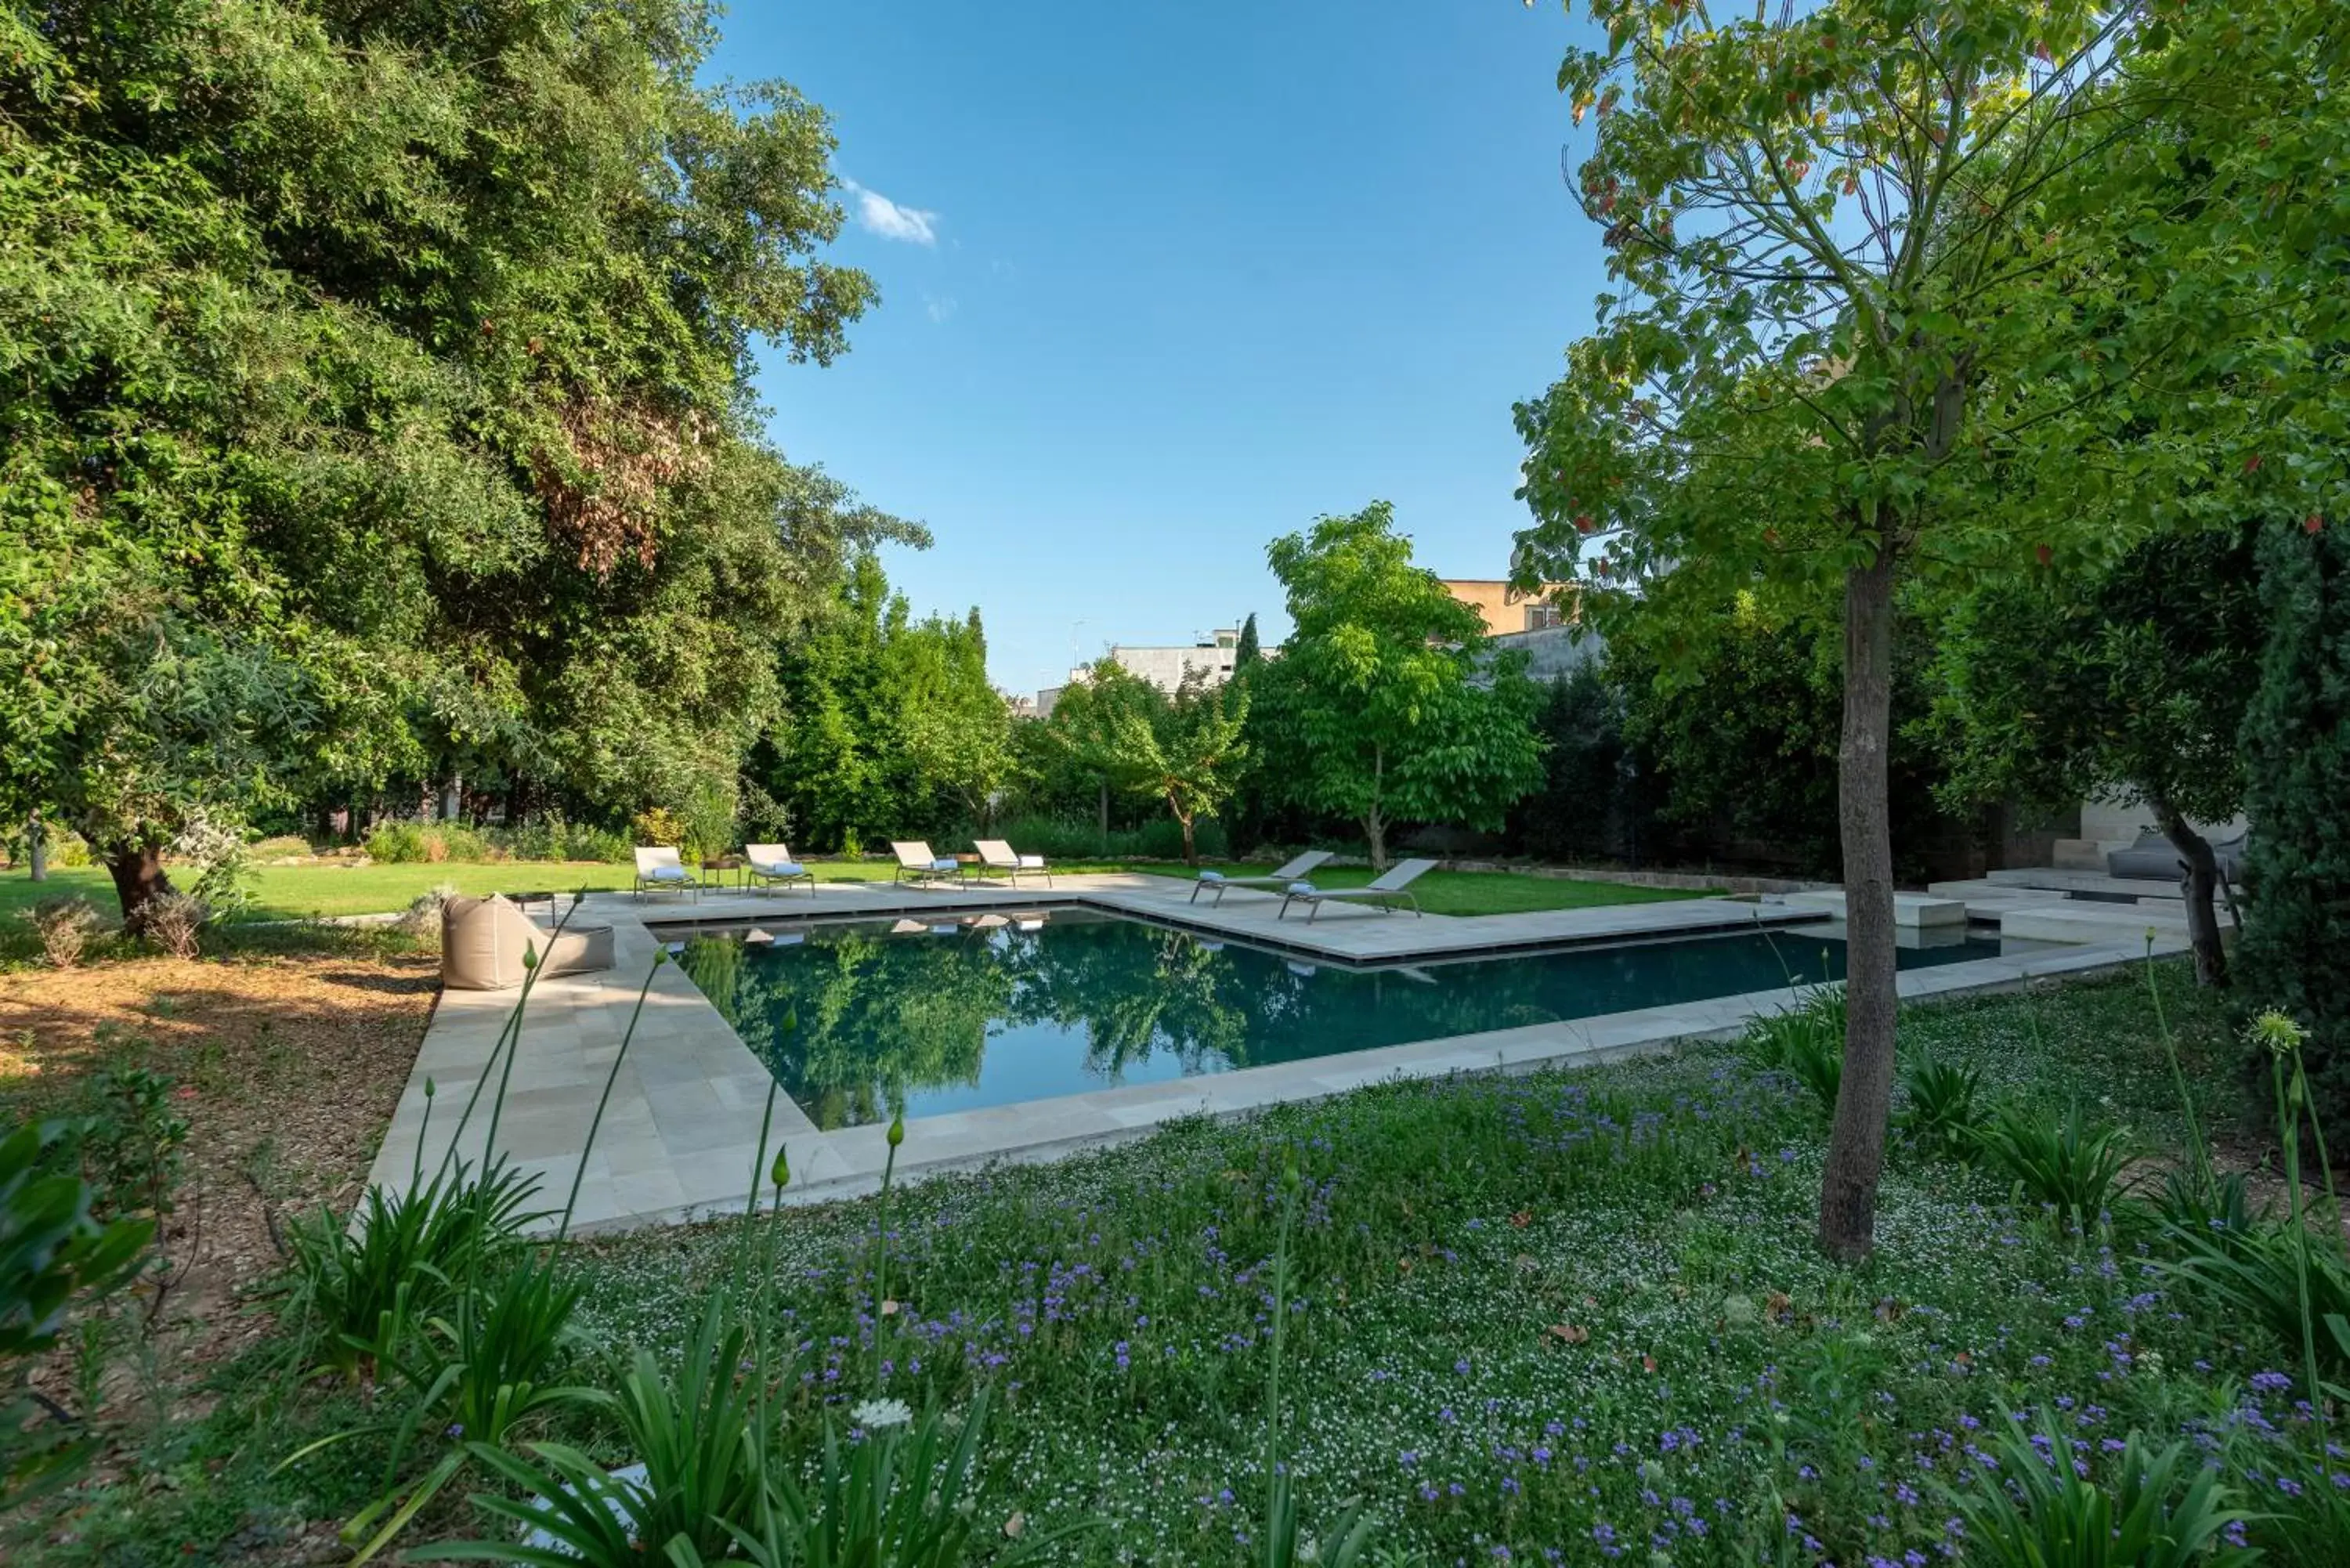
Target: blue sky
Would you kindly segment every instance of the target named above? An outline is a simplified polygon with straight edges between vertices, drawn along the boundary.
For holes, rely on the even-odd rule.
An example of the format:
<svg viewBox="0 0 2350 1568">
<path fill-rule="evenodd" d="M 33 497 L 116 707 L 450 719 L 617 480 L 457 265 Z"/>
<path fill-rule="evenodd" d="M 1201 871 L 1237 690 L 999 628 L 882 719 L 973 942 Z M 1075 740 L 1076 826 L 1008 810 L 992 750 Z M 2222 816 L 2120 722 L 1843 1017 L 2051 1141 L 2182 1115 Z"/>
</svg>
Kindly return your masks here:
<svg viewBox="0 0 2350 1568">
<path fill-rule="evenodd" d="M 1555 72 L 1578 28 L 1552 0 L 1532 10 L 1512 0 L 1199 0 L 1186 5 L 743 4 L 727 19 L 712 75 L 788 79 L 833 115 L 851 222 L 833 254 L 874 275 L 884 296 L 829 369 L 768 361 L 761 384 L 775 439 L 795 461 L 819 462 L 873 503 L 931 526 L 933 549 L 889 552 L 887 567 L 919 612 L 981 607 L 998 683 L 1031 691 L 1110 643 L 1181 642 L 1254 609 L 1270 643 L 1286 628 L 1264 545 L 1319 515 L 1391 499 L 1422 563 L 1448 576 L 1501 576 L 1522 514 L 1511 406 L 1555 379 L 1605 280 L 1597 232 L 1576 213 L 1560 171 L 1571 132 Z"/>
</svg>

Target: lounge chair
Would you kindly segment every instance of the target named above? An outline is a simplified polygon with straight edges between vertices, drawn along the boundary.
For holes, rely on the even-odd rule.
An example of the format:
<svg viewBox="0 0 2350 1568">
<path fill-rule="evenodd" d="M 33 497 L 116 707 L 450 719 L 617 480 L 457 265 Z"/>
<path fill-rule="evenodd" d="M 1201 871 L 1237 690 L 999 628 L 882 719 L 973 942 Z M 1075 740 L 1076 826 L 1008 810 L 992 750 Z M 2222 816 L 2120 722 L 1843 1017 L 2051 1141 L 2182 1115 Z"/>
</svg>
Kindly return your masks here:
<svg viewBox="0 0 2350 1568">
<path fill-rule="evenodd" d="M 2108 853 L 2107 874 L 2115 878 L 2181 882 L 2185 875 L 2185 862 L 2165 835 L 2153 828 L 2143 829 L 2136 842 L 2124 849 Z M 2223 882 L 2240 882 L 2249 834 L 2240 834 L 2230 838 L 2210 840 L 2216 872 Z"/>
<path fill-rule="evenodd" d="M 981 877 L 1001 873 L 1015 887 L 1022 873 L 1043 876 L 1048 888 L 1052 886 L 1052 877 L 1043 856 L 1016 854 L 1005 840 L 974 840 L 974 846 L 980 857 Z"/>
<path fill-rule="evenodd" d="M 1370 883 L 1361 888 L 1320 889 L 1303 880 L 1289 887 L 1276 919 L 1284 917 L 1292 902 L 1304 902 L 1309 909 L 1309 924 L 1323 904 L 1343 900 L 1367 902 L 1385 913 L 1392 913 L 1398 902 L 1409 904 L 1416 917 L 1423 914 L 1415 896 L 1407 891 L 1409 884 L 1439 864 L 1435 859 L 1409 859 L 1399 863 Z"/>
<path fill-rule="evenodd" d="M 911 882 L 920 885 L 935 881 L 962 882 L 964 875 L 962 864 L 954 858 L 937 857 L 925 841 L 892 841 L 891 847 L 899 862 L 892 882 Z"/>
<path fill-rule="evenodd" d="M 634 849 L 636 871 L 633 892 L 640 899 L 647 891 L 671 892 L 692 892 L 698 899 L 701 884 L 682 867 L 678 849 L 672 846 L 640 846 Z"/>
<path fill-rule="evenodd" d="M 816 882 L 811 871 L 793 859 L 786 845 L 775 844 L 747 845 L 744 851 L 744 876 L 747 882 L 764 888 L 803 881 L 812 898 L 816 891 Z"/>
<path fill-rule="evenodd" d="M 1195 902 L 1202 890 L 1212 887 L 1216 892 L 1215 903 L 1220 904 L 1224 892 L 1233 888 L 1264 888 L 1277 891 L 1300 879 L 1332 857 L 1334 852 L 1315 850 L 1301 854 L 1269 874 L 1234 877 L 1205 868 L 1199 873 L 1190 902 Z"/>
</svg>

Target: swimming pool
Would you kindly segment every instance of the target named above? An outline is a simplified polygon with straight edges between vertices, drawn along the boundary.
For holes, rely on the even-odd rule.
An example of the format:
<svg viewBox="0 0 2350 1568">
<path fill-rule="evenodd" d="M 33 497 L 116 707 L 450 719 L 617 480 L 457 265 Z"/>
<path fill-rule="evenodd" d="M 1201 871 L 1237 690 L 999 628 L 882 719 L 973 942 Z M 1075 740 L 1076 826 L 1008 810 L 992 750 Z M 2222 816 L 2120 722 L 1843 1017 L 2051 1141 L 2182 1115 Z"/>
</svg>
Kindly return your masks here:
<svg viewBox="0 0 2350 1568">
<path fill-rule="evenodd" d="M 821 920 L 694 935 L 678 950 L 681 966 L 815 1124 L 822 1130 L 1000 1105 L 1842 978 L 1843 942 L 1811 928 L 1360 968 L 1325 963 L 1085 908 L 905 919 Z M 1903 969 L 1998 956 L 1996 940 L 1901 950 Z"/>
</svg>

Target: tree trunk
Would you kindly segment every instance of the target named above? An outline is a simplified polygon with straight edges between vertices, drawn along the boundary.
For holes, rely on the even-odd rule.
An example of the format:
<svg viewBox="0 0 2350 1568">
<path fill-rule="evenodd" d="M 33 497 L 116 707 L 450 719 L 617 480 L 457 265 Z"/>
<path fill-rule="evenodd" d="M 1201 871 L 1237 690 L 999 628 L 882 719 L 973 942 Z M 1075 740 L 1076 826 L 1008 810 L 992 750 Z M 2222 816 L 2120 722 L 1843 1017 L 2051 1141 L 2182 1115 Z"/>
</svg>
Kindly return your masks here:
<svg viewBox="0 0 2350 1568">
<path fill-rule="evenodd" d="M 1882 1164 L 1895 1067 L 1897 960 L 1887 777 L 1890 720 L 1894 553 L 1889 540 L 1881 540 L 1872 563 L 1847 571 L 1845 599 L 1845 710 L 1839 760 L 1839 816 L 1846 899 L 1847 1020 L 1841 1083 L 1824 1175 L 1819 1227 L 1821 1247 L 1839 1261 L 1858 1262 L 1873 1248 L 1874 1206 Z"/>
<path fill-rule="evenodd" d="M 46 881 L 47 875 L 47 862 L 45 827 L 39 813 L 36 811 L 30 814 L 27 820 L 27 851 L 30 880 L 36 883 Z"/>
<path fill-rule="evenodd" d="M 1195 844 L 1195 817 L 1178 812 L 1177 816 L 1181 828 L 1185 860 L 1188 866 L 1195 867 L 1199 865 Z"/>
<path fill-rule="evenodd" d="M 1369 855 L 1375 873 L 1387 869 L 1386 830 L 1388 824 L 1380 807 L 1380 795 L 1383 784 L 1383 749 L 1374 746 L 1374 782 L 1372 801 L 1363 817 Z"/>
<path fill-rule="evenodd" d="M 1110 785 L 1106 774 L 1099 782 L 1098 810 L 1098 826 L 1101 855 L 1106 858 L 1109 853 Z"/>
<path fill-rule="evenodd" d="M 174 891 L 165 871 L 161 847 L 132 843 L 114 846 L 107 853 L 106 861 L 122 912 L 124 931 L 133 936 L 143 933 L 148 906 L 153 898 Z"/>
<path fill-rule="evenodd" d="M 2216 858 L 2209 843 L 2189 826 L 2184 817 L 2165 801 L 2149 794 L 2147 800 L 2165 837 L 2179 854 L 2185 866 L 2184 883 L 2185 911 L 2199 986 L 2225 986 L 2228 982 L 2228 964 L 2214 903 L 2218 875 Z"/>
</svg>

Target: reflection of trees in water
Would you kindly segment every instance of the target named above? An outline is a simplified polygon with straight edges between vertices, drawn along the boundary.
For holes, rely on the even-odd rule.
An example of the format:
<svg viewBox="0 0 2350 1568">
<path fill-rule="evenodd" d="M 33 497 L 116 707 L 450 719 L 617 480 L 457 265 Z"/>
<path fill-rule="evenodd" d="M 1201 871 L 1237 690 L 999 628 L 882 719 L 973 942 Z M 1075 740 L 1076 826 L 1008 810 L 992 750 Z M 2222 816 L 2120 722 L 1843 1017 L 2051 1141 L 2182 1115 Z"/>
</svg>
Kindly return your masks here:
<svg viewBox="0 0 2350 1568">
<path fill-rule="evenodd" d="M 1769 984 L 1779 984 L 1776 958 L 1732 953 L 1750 939 L 1679 950 L 1618 949 L 1543 960 L 1352 972 L 1329 965 L 1300 974 L 1284 956 L 1235 945 L 1213 950 L 1185 933 L 1128 921 L 1061 919 L 1036 931 L 1008 927 L 899 937 L 857 930 L 827 931 L 796 947 L 748 952 L 729 938 L 690 942 L 681 961 L 690 974 L 819 1127 L 881 1120 L 921 1090 L 979 1084 L 990 1026 L 1045 1026 L 1083 1036 L 1085 1069 L 1110 1082 L 1168 1052 L 1188 1071 L 1248 1065 L 1504 1028 L 1650 1003 L 1664 987 L 1693 985 L 1685 994 L 1715 994 L 1681 970 L 1770 964 Z"/>
<path fill-rule="evenodd" d="M 1048 1023 L 1086 1035 L 1087 1069 L 1111 1081 L 1160 1050 L 1170 1051 L 1191 1072 L 1216 1057 L 1239 1066 L 1248 1063 L 1249 1021 L 1247 983 L 1224 952 L 1213 951 L 1181 933 L 1137 925 L 1103 922 L 1064 924 L 1046 932 L 1015 933 L 1005 952 L 1017 975 L 1014 1020 L 1023 1023 Z"/>
<path fill-rule="evenodd" d="M 847 932 L 837 937 L 744 959 L 738 943 L 731 1023 L 817 1126 L 827 1128 L 879 1120 L 902 1106 L 907 1091 L 978 1081 L 988 1023 L 1004 1014 L 1012 985 L 984 942 L 959 936 L 898 940 Z"/>
</svg>

